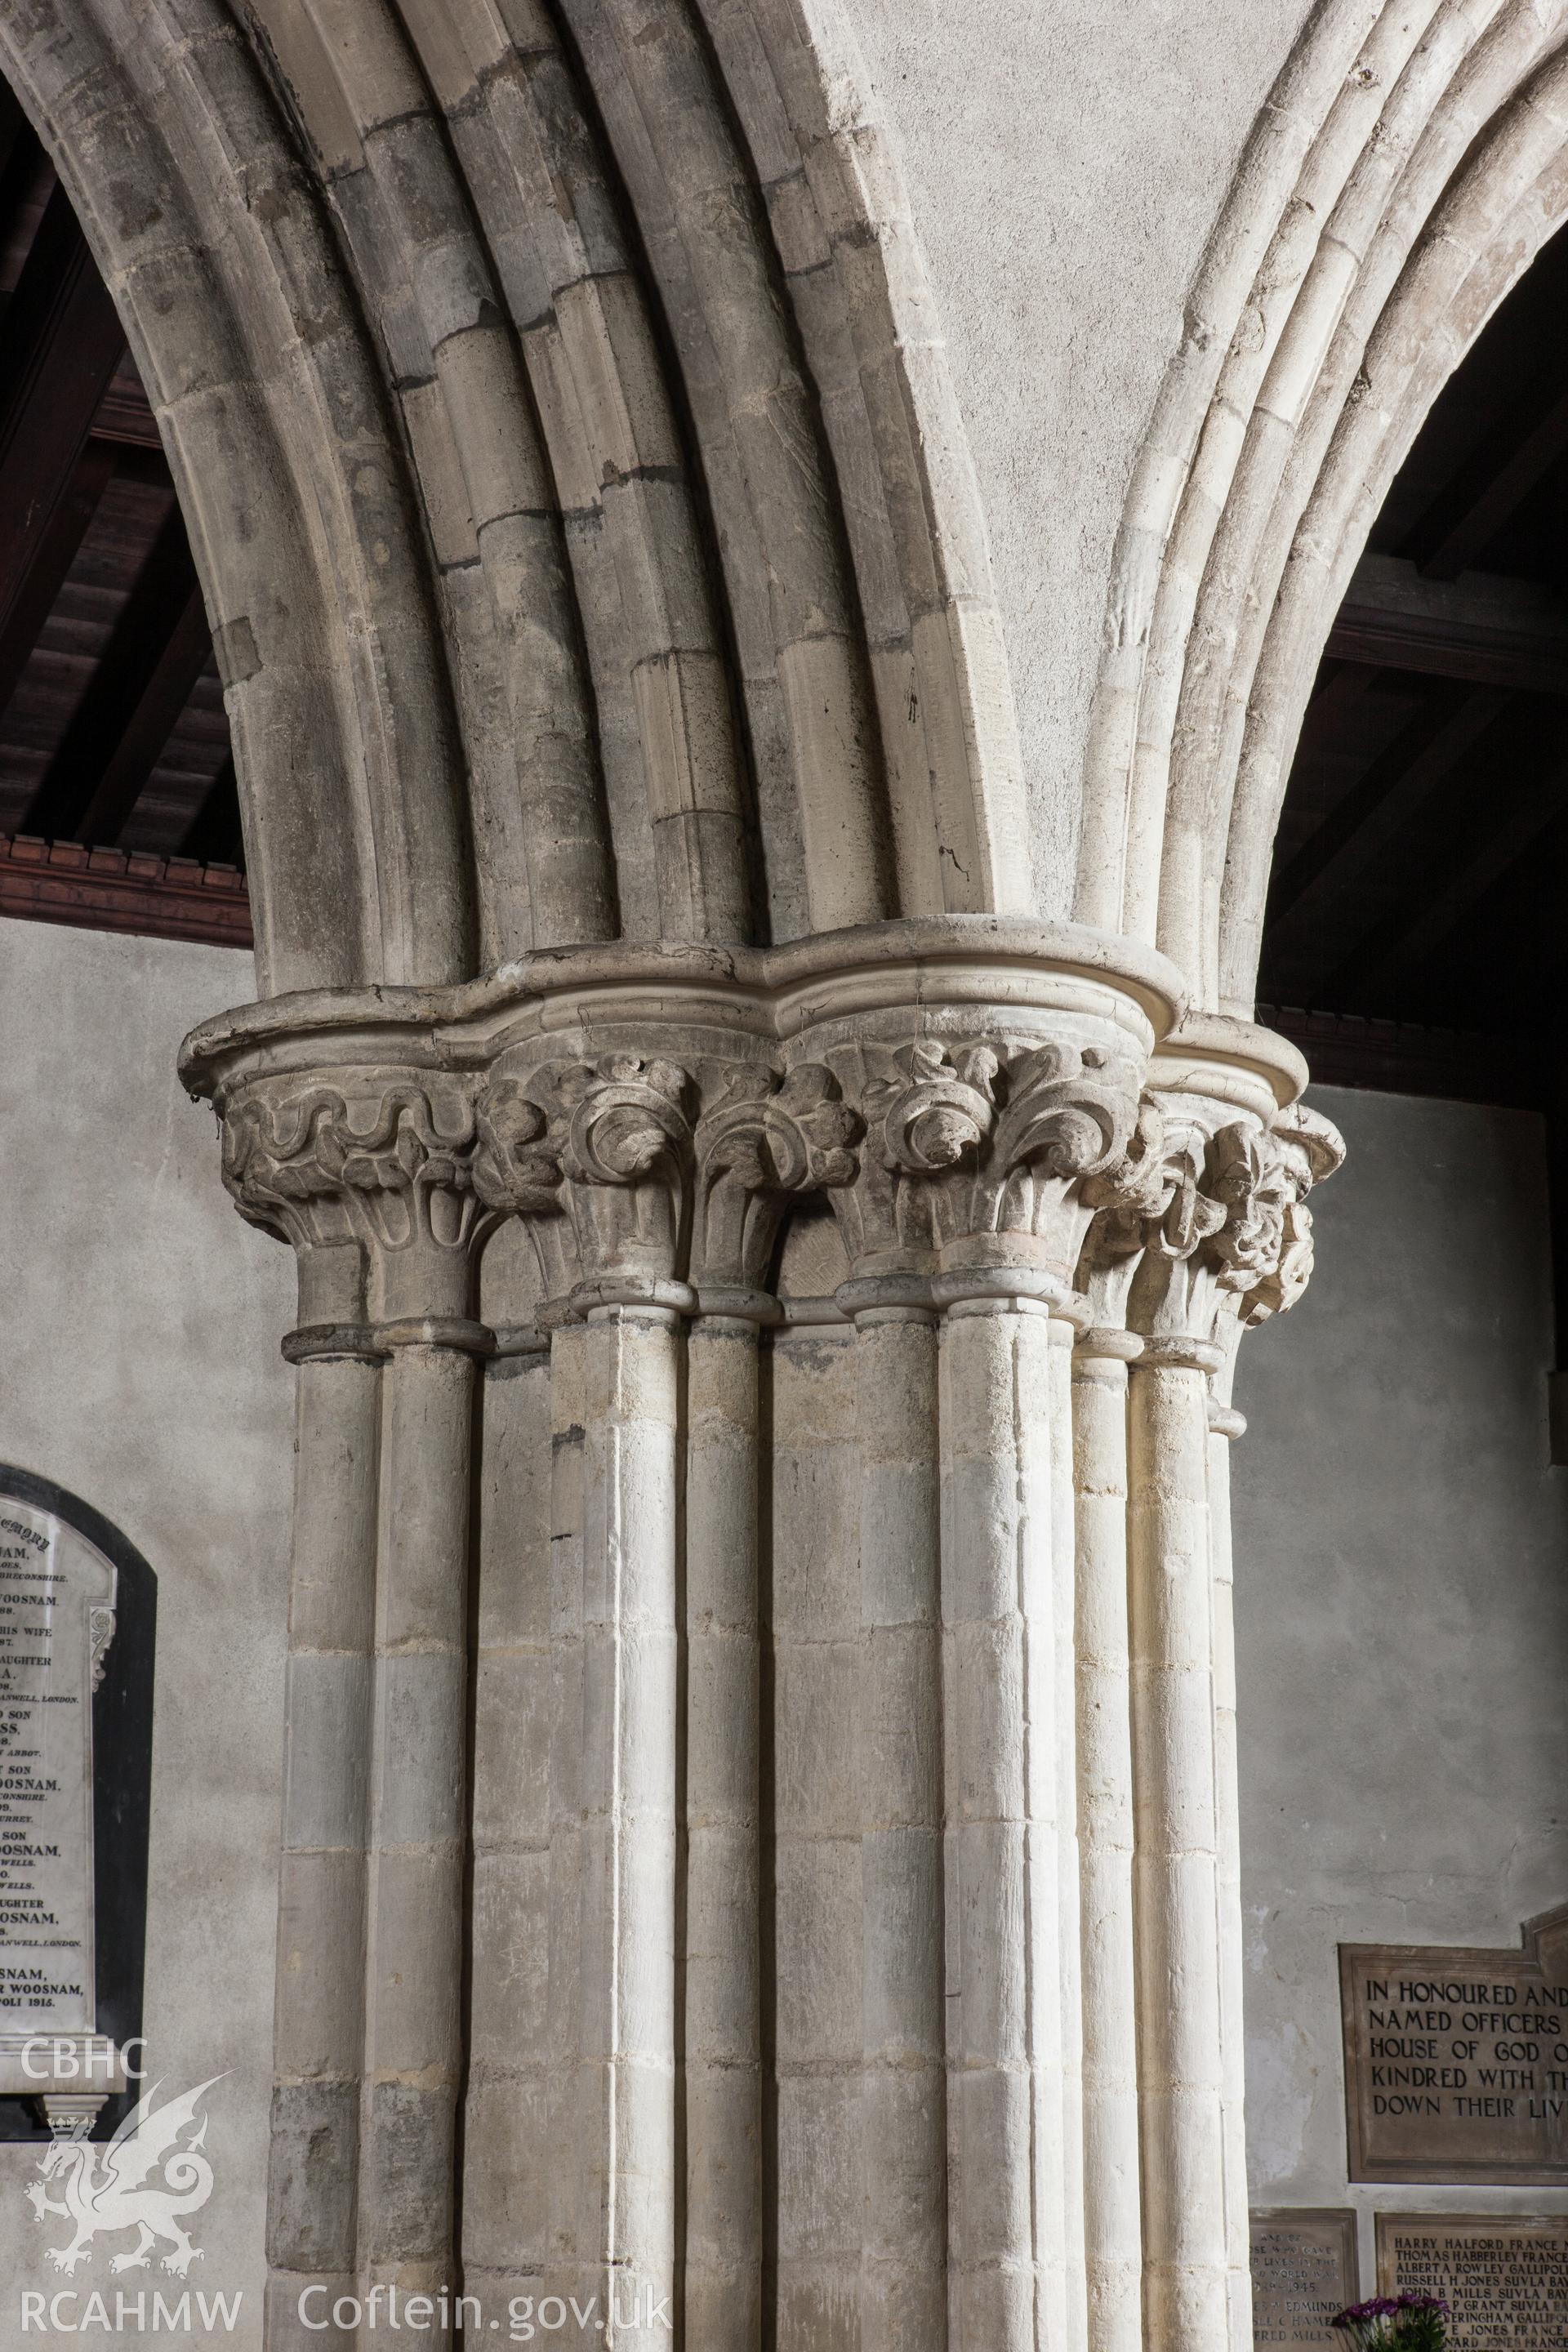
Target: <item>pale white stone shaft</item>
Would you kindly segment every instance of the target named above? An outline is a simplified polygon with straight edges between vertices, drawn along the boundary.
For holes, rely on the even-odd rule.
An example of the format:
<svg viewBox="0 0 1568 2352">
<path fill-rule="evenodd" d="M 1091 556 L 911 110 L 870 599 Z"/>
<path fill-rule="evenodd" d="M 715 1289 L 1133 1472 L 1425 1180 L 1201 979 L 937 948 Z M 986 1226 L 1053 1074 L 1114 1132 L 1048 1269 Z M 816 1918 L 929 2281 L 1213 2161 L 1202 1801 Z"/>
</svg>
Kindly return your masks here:
<svg viewBox="0 0 1568 2352">
<path fill-rule="evenodd" d="M 953 2344 L 1006 2352 L 1060 2346 L 1066 2339 L 1066 2228 L 1060 1963 L 1056 1620 L 1052 1552 L 1052 1384 L 1047 1317 L 989 1300 L 950 1308 L 941 1339 L 942 1512 L 948 1984 L 949 2236 Z"/>
<path fill-rule="evenodd" d="M 1231 2352 L 1252 2352 L 1253 2334 L 1245 2109 L 1244 1957 L 1230 1480 L 1230 1445 L 1241 1428 L 1240 1417 L 1222 1407 L 1209 1439 L 1209 1483 L 1215 1691 L 1215 1761 L 1217 1845 L 1216 1882 L 1222 2089 L 1222 2133 L 1227 2261 L 1226 2283 Z"/>
<path fill-rule="evenodd" d="M 1067 1318 L 1052 1315 L 1049 1324 L 1054 1696 L 1058 1828 L 1059 1979 L 1062 2028 L 1064 2343 L 1071 2352 L 1081 2352 L 1088 2340 L 1086 2252 L 1080 1862 L 1078 1822 L 1076 1554 L 1072 1413 L 1072 1351 L 1077 1330 Z"/>
<path fill-rule="evenodd" d="M 549 1919 L 545 2010 L 548 2053 L 547 2133 L 531 2154 L 545 2219 L 545 2289 L 558 2294 L 579 2292 L 580 2280 L 591 2272 L 598 2228 L 597 2181 L 579 2152 L 591 2127 L 595 2084 L 584 2062 L 583 1937 L 584 1607 L 584 1398 L 587 1333 L 580 1324 L 556 1328 L 551 1341 L 550 1606 Z"/>
<path fill-rule="evenodd" d="M 1079 1347 L 1073 1368 L 1077 1581 L 1076 1608 L 1078 1790 L 1081 1905 L 1084 2168 L 1088 2329 L 1091 2352 L 1142 2352 L 1142 2240 L 1133 1908 L 1133 1804 L 1128 1625 L 1127 1476 L 1128 1357 L 1139 1343 L 1114 1333 L 1126 1352 L 1108 1355 L 1104 1335 L 1092 1334 Z"/>
<path fill-rule="evenodd" d="M 859 1702 L 863 1674 L 858 1538 L 861 1480 L 853 1332 L 808 1328 L 783 1332 L 769 1349 L 771 1643 L 764 1657 L 764 1789 L 772 1798 L 773 1845 L 764 1931 L 772 1947 L 774 2181 L 777 2252 L 777 2352 L 817 2352 L 824 2336 L 852 2345 L 858 2332 L 863 2237 L 859 2110 L 864 2068 Z"/>
<path fill-rule="evenodd" d="M 637 2339 L 642 2308 L 674 2297 L 676 2284 L 676 1817 L 679 1706 L 677 1595 L 679 1382 L 683 1343 L 678 1317 L 661 1307 L 595 1307 L 588 1317 L 584 1383 L 581 2056 L 586 2084 L 577 2154 L 593 2223 L 576 2293 L 605 2315 L 605 2345 Z"/>
<path fill-rule="evenodd" d="M 1206 1467 L 1208 1382 L 1206 1369 L 1166 1356 L 1131 1368 L 1130 1429 L 1131 1643 L 1137 1860 L 1135 1873 L 1145 2266 L 1145 2335 L 1150 2352 L 1206 2352 L 1227 2340 L 1226 2248 L 1216 1914 L 1217 1827 L 1215 1775 L 1213 1623 Z"/>
<path fill-rule="evenodd" d="M 692 1324 L 688 1341 L 686 1545 L 687 1715 L 684 2095 L 686 2160 L 684 2305 L 687 2341 L 710 2352 L 753 2352 L 762 2331 L 762 2120 L 759 1905 L 758 1333 L 754 1323 L 706 1315 Z"/>
<path fill-rule="evenodd" d="M 857 1420 L 860 1462 L 860 1602 L 863 1666 L 858 1709 L 860 1727 L 863 2084 L 861 2098 L 863 2221 L 859 2344 L 895 2352 L 940 2352 L 946 2340 L 942 1773 L 936 1315 L 917 1307 L 885 1307 L 858 1318 L 856 1343 Z"/>
</svg>

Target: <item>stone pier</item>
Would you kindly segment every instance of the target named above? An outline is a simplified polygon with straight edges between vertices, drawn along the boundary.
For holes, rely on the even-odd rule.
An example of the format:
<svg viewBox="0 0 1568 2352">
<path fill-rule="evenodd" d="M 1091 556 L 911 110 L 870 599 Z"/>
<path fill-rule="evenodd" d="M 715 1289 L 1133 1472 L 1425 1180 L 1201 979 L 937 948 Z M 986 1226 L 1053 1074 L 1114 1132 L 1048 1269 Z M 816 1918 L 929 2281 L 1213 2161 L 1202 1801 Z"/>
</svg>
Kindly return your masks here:
<svg viewBox="0 0 1568 2352">
<path fill-rule="evenodd" d="M 187 1078 L 218 1105 L 236 1201 L 299 1253 L 300 1433 L 273 2164 L 271 2342 L 300 2345 L 300 2289 L 552 2294 L 604 2315 L 611 2344 L 662 2311 L 690 2352 L 872 2345 L 943 2352 L 1200 2352 L 1249 2329 L 1237 2150 L 1239 1920 L 1226 1455 L 1235 1350 L 1248 1324 L 1291 1303 L 1310 1266 L 1309 1188 L 1338 1160 L 1333 1132 L 1295 1106 L 1302 1074 L 1290 1048 L 1246 1024 L 1194 1018 L 1163 960 L 1074 932 L 951 924 L 740 956 L 721 983 L 697 957 L 587 950 L 447 995 L 319 999 L 212 1024 L 187 1046 Z M 479 1319 L 481 1254 L 508 1227 L 504 1319 Z M 807 1366 L 841 1399 L 837 1423 L 800 1420 Z"/>
</svg>

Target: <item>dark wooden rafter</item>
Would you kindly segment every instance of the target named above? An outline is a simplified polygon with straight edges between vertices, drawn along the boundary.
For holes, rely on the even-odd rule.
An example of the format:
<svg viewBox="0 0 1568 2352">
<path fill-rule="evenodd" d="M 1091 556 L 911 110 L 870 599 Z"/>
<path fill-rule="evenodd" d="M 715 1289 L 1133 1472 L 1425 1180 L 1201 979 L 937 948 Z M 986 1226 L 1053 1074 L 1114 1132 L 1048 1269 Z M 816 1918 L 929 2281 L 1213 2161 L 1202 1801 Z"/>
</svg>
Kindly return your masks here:
<svg viewBox="0 0 1568 2352">
<path fill-rule="evenodd" d="M 1337 616 L 1286 796 L 1258 982 L 1260 997 L 1309 1008 L 1313 1020 L 1376 1025 L 1378 1084 L 1389 1084 L 1404 1041 L 1450 1024 L 1501 1042 L 1549 1009 L 1530 979 L 1543 971 L 1568 984 L 1568 951 L 1552 963 L 1568 862 L 1568 232 L 1553 238 L 1493 318 L 1417 435 Z"/>
<path fill-rule="evenodd" d="M 67 198 L 9 90 L 0 89 L 0 914 L 243 944 L 249 933 L 233 761 L 224 751 L 210 635 L 155 420 L 126 349 L 122 328 Z"/>
<path fill-rule="evenodd" d="M 1426 580 L 1412 562 L 1372 556 L 1360 564 L 1330 637 L 1328 654 L 1336 660 L 1568 698 L 1568 599 L 1549 589 L 1496 575 L 1471 573 L 1439 583 Z"/>
<path fill-rule="evenodd" d="M 34 535 L 29 559 L 16 582 L 8 610 L 0 620 L 0 714 L 7 707 L 77 556 L 115 468 L 115 450 L 109 445 L 90 439 L 77 459 L 65 488 L 41 528 Z"/>
<path fill-rule="evenodd" d="M 1375 690 L 1378 676 L 1373 668 L 1354 661 L 1324 656 L 1304 720 L 1297 757 L 1307 760 L 1323 745 L 1331 745 L 1352 728 L 1360 724 L 1367 696 Z"/>
<path fill-rule="evenodd" d="M 1423 706 L 1305 842 L 1274 880 L 1269 901 L 1270 935 L 1279 950 L 1308 935 L 1318 893 L 1339 887 L 1385 856 L 1441 784 L 1479 743 L 1508 704 L 1508 696 L 1494 688 L 1452 689 Z"/>
<path fill-rule="evenodd" d="M 19 607 L 35 608 L 52 572 L 57 591 L 109 478 L 103 467 L 82 468 L 94 415 L 125 350 L 123 331 L 63 190 L 57 187 L 46 208 L 19 280 L 6 306 L 0 346 L 0 644 Z"/>
<path fill-rule="evenodd" d="M 194 581 L 182 604 L 171 610 L 154 660 L 75 832 L 82 842 L 117 844 L 196 682 L 212 659 L 212 642 L 200 590 Z"/>
<path fill-rule="evenodd" d="M 172 503 L 75 713 L 18 825 L 20 832 L 116 844 L 132 805 L 212 650 L 182 518 Z"/>
<path fill-rule="evenodd" d="M 1454 580 L 1478 562 L 1546 475 L 1568 454 L 1568 394 L 1566 390 L 1551 404 L 1539 421 L 1510 446 L 1484 452 L 1453 488 L 1429 551 L 1421 558 L 1421 570 L 1435 580 Z"/>
<path fill-rule="evenodd" d="M 1558 760 L 1544 772 L 1497 805 L 1500 821 L 1468 855 L 1457 872 L 1392 926 L 1381 923 L 1374 938 L 1344 960 L 1330 976 L 1330 992 L 1342 1001 L 1377 989 L 1399 970 L 1413 971 L 1440 951 L 1489 891 L 1501 880 L 1568 805 L 1568 761 Z"/>
<path fill-rule="evenodd" d="M 205 864 L 239 865 L 242 861 L 243 837 L 235 767 L 231 753 L 215 777 L 179 845 L 181 856 Z"/>
<path fill-rule="evenodd" d="M 0 79 L 0 236 L 17 214 L 24 203 L 29 183 L 37 178 L 41 151 L 21 106 L 8 85 Z"/>
<path fill-rule="evenodd" d="M 1258 1020 L 1299 1046 L 1308 1059 L 1316 1083 L 1333 1087 L 1368 1088 L 1526 1108 L 1537 1107 L 1540 1084 L 1539 1058 L 1522 1040 L 1501 1042 L 1490 1034 L 1364 1016 L 1338 1014 L 1259 1002 Z"/>
</svg>

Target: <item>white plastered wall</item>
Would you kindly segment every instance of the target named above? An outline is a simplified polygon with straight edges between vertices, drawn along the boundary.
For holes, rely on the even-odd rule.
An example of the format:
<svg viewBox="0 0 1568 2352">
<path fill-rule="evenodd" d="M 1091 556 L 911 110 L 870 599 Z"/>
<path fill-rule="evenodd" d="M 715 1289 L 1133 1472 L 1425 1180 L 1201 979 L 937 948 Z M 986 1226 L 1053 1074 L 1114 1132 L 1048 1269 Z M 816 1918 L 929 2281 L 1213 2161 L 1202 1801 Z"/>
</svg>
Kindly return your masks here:
<svg viewBox="0 0 1568 2352">
<path fill-rule="evenodd" d="M 193 1023 L 253 993 L 250 957 L 226 950 L 0 919 L 0 994 L 6 1036 L 0 1069 L 0 1135 L 5 1177 L 0 1246 L 5 1370 L 0 1412 L 0 1459 L 58 1482 L 113 1521 L 151 1563 L 159 1585 L 144 2024 L 150 2067 L 175 2092 L 222 2074 L 207 2102 L 215 2192 L 190 2231 L 205 2256 L 184 2283 L 152 2269 L 111 2278 L 108 2258 L 132 2242 L 117 2237 L 70 2279 L 50 2269 L 43 2249 L 66 2242 L 61 2222 L 37 2222 L 23 2198 L 40 2149 L 0 2145 L 0 2341 L 21 2344 L 21 2292 L 78 2292 L 61 2316 L 80 2322 L 90 2292 L 131 2294 L 243 2293 L 235 2334 L 147 2332 L 147 2343 L 259 2345 L 293 1381 L 278 1351 L 294 1307 L 291 1255 L 240 1222 L 221 1186 L 213 1114 L 187 1101 L 174 1072 L 178 1041 Z M 134 2326 L 103 2340 L 139 2344 Z"/>
<path fill-rule="evenodd" d="M 1250 1427 L 1234 1454 L 1235 1560 L 1247 1974 L 1249 2172 L 1255 2205 L 1353 2205 L 1362 2211 L 1364 2291 L 1373 2291 L 1370 2216 L 1375 2210 L 1568 2210 L 1568 2190 L 1347 2187 L 1336 1947 L 1341 1942 L 1515 1946 L 1521 1920 L 1568 1902 L 1568 1471 L 1548 1466 L 1545 1381 L 1553 1352 L 1542 1124 L 1527 1113 L 1322 1087 L 1311 1097 L 1345 1133 L 1346 1166 L 1313 1198 L 1318 1264 L 1304 1302 L 1245 1344 L 1237 1393 Z"/>
<path fill-rule="evenodd" d="M 1017 702 L 1040 901 L 1046 913 L 1068 913 L 1079 793 L 1114 541 L 1133 467 L 1168 361 L 1182 341 L 1184 303 L 1254 121 L 1309 12 L 1301 0 L 833 0 L 853 23 L 872 94 L 897 141 L 976 469 Z"/>
</svg>

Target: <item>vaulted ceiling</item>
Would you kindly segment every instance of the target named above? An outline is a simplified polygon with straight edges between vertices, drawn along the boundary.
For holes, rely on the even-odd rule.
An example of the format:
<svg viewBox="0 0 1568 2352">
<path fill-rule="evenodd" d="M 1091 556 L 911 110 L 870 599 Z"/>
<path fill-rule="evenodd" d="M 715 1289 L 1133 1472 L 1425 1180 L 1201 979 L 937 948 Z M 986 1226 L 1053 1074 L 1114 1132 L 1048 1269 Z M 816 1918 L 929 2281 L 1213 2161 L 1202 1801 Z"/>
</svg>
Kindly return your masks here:
<svg viewBox="0 0 1568 2352">
<path fill-rule="evenodd" d="M 183 520 L 155 424 L 118 319 L 63 187 L 9 90 L 0 83 L 0 911 L 243 944 L 249 940 L 238 805 L 221 686 Z"/>
</svg>

